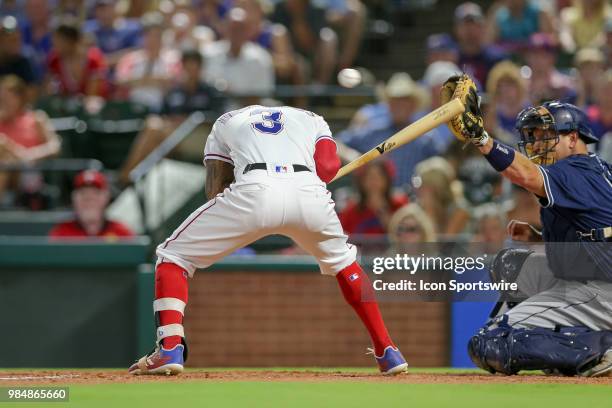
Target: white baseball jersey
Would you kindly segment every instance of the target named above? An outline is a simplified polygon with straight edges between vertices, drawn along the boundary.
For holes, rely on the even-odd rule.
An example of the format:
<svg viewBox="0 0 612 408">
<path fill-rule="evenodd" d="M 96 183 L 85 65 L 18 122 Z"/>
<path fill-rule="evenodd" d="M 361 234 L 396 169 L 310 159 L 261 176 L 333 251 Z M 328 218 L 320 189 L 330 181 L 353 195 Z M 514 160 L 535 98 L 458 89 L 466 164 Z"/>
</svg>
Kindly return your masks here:
<svg viewBox="0 0 612 408">
<path fill-rule="evenodd" d="M 290 237 L 298 245 L 317 259 L 322 273 L 334 275 L 356 261 L 356 248 L 348 243 L 336 213 L 330 192 L 316 174 L 313 156 L 316 140 L 331 137 L 331 133 L 323 118 L 310 112 L 290 107 L 270 108 L 259 106 L 251 106 L 244 109 L 227 113 L 217 120 L 205 146 L 205 158 L 225 161 L 234 165 L 236 181 L 214 198 L 192 213 L 157 249 L 158 263 L 169 262 L 184 268 L 192 276 L 197 268 L 205 268 L 238 249 L 267 235 L 278 234 Z M 268 163 L 267 169 L 257 169 L 244 173 L 244 166 L 253 163 Z M 306 165 L 311 171 L 293 172 L 292 164 Z"/>
<path fill-rule="evenodd" d="M 313 157 L 316 142 L 321 139 L 328 139 L 332 140 L 330 128 L 322 117 L 311 112 L 287 106 L 274 108 L 255 105 L 238 110 L 226 113 L 216 121 L 206 143 L 204 154 L 204 160 L 212 159 L 225 161 L 234 165 L 237 174 L 241 173 L 245 166 L 252 163 L 265 163 L 286 165 L 297 164 L 304 165 L 314 171 L 315 165 Z"/>
</svg>

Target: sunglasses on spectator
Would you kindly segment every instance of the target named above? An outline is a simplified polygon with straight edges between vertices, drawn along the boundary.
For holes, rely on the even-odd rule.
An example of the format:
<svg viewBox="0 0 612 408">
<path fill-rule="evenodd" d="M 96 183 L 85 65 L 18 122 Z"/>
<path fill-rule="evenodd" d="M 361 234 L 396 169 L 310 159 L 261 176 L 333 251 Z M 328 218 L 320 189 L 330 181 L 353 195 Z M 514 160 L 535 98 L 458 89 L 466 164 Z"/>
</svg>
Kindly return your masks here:
<svg viewBox="0 0 612 408">
<path fill-rule="evenodd" d="M 401 234 L 402 233 L 415 233 L 420 232 L 420 230 L 418 226 L 414 225 L 402 225 L 404 226 L 399 226 L 397 231 Z"/>
</svg>

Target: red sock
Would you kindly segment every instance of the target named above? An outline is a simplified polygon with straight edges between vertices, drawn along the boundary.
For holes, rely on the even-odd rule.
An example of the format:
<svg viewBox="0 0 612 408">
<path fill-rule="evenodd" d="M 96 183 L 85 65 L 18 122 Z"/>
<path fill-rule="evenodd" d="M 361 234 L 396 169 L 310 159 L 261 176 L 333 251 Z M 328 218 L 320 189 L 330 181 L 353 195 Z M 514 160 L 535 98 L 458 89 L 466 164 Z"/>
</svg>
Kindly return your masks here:
<svg viewBox="0 0 612 408">
<path fill-rule="evenodd" d="M 155 299 L 168 298 L 178 299 L 186 304 L 188 299 L 188 291 L 187 274 L 185 270 L 175 264 L 169 263 L 162 263 L 156 268 L 155 281 Z M 182 324 L 183 319 L 183 315 L 180 311 L 174 310 L 161 310 L 157 312 L 159 315 L 159 322 L 160 326 L 172 324 Z M 182 342 L 181 336 L 170 336 L 162 339 L 162 345 L 166 348 L 171 348 Z"/>
<path fill-rule="evenodd" d="M 382 356 L 385 348 L 389 346 L 395 347 L 390 337 L 386 328 L 376 300 L 374 294 L 369 278 L 363 271 L 356 261 L 335 275 L 346 300 L 353 308 L 360 318 L 366 327 L 372 340 L 376 356 Z"/>
</svg>

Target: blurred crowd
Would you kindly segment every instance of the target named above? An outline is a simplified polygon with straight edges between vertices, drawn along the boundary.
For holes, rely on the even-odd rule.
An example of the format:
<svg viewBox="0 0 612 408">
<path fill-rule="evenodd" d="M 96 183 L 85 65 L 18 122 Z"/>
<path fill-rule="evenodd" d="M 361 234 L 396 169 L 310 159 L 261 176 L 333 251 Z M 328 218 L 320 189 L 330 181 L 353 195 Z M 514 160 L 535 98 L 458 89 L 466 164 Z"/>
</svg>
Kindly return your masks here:
<svg viewBox="0 0 612 408">
<path fill-rule="evenodd" d="M 395 73 L 385 85 L 380 103 L 364 106 L 355 113 L 349 128 L 336 135 L 341 144 L 340 152 L 347 161 L 372 148 L 438 106 L 440 85 L 450 76 L 464 71 L 477 81 L 482 96 L 486 130 L 494 137 L 516 148 L 519 136 L 515 128 L 516 115 L 525 107 L 556 99 L 575 104 L 585 110 L 595 133 L 600 140 L 594 149 L 605 160 L 612 161 L 612 7 L 607 0 L 544 1 L 498 0 L 484 9 L 478 4 L 470 2 L 459 4 L 454 11 L 452 32 L 431 34 L 427 39 L 423 76 L 417 81 L 404 72 Z M 464 240 L 485 243 L 490 251 L 500 248 L 506 238 L 506 224 L 513 219 L 524 221 L 536 226 L 540 225 L 538 204 L 532 195 L 505 182 L 473 148 L 461 146 L 444 126 L 390 153 L 385 161 L 367 166 L 356 173 L 356 194 L 347 191 L 337 202 L 346 231 L 354 235 L 388 233 L 388 241 L 398 246 L 425 241 Z"/>
<path fill-rule="evenodd" d="M 149 114 L 116 176 L 119 184 L 129 184 L 128 172 L 167 137 L 192 111 L 208 111 L 217 115 L 230 108 L 255 103 L 272 103 L 276 85 L 335 85 L 338 71 L 355 66 L 369 13 L 381 4 L 372 0 L 104 0 L 78 1 L 16 0 L 0 2 L 0 133 L 0 162 L 35 162 L 59 153 L 60 141 L 44 112 L 32 110 L 33 102 L 49 96 L 79 97 L 89 112 L 98 111 L 105 101 L 124 100 L 145 106 Z M 398 67 L 396 72 L 378 88 L 378 102 L 357 108 L 348 126 L 335 134 L 341 159 L 349 161 L 439 106 L 439 86 L 450 76 L 465 71 L 476 80 L 483 96 L 484 125 L 492 136 L 514 146 L 519 140 L 513 121 L 524 107 L 554 98 L 573 103 L 584 109 L 600 142 L 594 147 L 605 160 L 612 160 L 612 7 L 607 0 L 496 0 L 484 8 L 473 2 L 459 4 L 454 10 L 451 32 L 433 33 L 426 38 L 422 75 L 416 79 Z M 493 250 L 504 242 L 506 223 L 513 218 L 539 225 L 538 204 L 533 196 L 502 181 L 474 149 L 460 145 L 444 125 L 353 174 L 354 184 L 334 188 L 337 210 L 347 233 L 372 243 L 378 237 L 399 247 L 412 242 L 460 239 L 486 242 Z M 0 172 L 0 198 L 18 182 L 8 174 Z M 364 62 L 358 69 L 366 86 L 377 82 Z M 297 97 L 292 103 L 308 107 L 307 102 Z"/>
</svg>

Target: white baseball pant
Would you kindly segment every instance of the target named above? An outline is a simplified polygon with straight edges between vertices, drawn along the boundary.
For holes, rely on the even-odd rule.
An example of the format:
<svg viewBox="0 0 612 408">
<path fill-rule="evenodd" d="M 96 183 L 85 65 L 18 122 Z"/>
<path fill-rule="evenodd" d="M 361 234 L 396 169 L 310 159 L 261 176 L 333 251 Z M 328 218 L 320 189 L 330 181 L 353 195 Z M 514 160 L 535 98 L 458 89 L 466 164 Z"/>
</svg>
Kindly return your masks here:
<svg viewBox="0 0 612 408">
<path fill-rule="evenodd" d="M 197 268 L 206 268 L 227 255 L 267 235 L 278 234 L 289 237 L 298 245 L 316 258 L 322 274 L 334 275 L 356 261 L 356 248 L 348 242 L 334 208 L 334 203 L 324 183 L 313 172 L 294 172 L 290 165 L 288 173 L 276 173 L 271 170 L 253 170 L 245 174 L 240 174 L 236 182 L 192 213 L 170 236 L 166 241 L 157 247 L 158 264 L 162 262 L 174 263 L 185 269 L 191 278 Z"/>
</svg>

